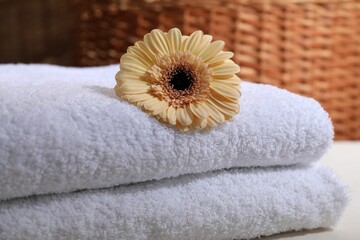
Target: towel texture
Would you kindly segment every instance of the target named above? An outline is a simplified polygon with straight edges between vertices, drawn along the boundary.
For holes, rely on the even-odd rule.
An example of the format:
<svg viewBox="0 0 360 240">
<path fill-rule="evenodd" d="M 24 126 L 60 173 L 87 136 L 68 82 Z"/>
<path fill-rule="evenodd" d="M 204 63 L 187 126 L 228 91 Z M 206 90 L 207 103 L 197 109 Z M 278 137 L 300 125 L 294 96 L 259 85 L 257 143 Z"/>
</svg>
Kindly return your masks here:
<svg viewBox="0 0 360 240">
<path fill-rule="evenodd" d="M 79 69 L 42 65 L 0 65 L 0 200 L 36 194 L 71 191 L 81 189 L 97 188 L 176 176 L 183 174 L 204 172 L 216 169 L 247 166 L 266 166 L 313 162 L 320 158 L 332 142 L 333 128 L 328 115 L 315 100 L 297 95 L 274 87 L 243 82 L 240 114 L 236 115 L 232 122 L 224 124 L 209 132 L 182 133 L 155 120 L 134 106 L 120 100 L 116 97 L 112 88 L 115 83 L 114 76 L 118 69 L 118 66 Z"/>
<path fill-rule="evenodd" d="M 0 201 L 0 239 L 14 240 L 19 239 L 87 239 L 178 240 L 183 239 L 192 240 L 203 240 L 246 239 L 285 231 L 329 227 L 335 224 L 343 211 L 347 201 L 346 189 L 333 173 L 325 167 L 316 164 L 311 167 L 299 167 L 249 168 L 226 170 L 210 173 L 185 175 L 180 177 L 101 190 L 89 190 L 67 194 L 58 194 L 3 201 Z"/>
</svg>

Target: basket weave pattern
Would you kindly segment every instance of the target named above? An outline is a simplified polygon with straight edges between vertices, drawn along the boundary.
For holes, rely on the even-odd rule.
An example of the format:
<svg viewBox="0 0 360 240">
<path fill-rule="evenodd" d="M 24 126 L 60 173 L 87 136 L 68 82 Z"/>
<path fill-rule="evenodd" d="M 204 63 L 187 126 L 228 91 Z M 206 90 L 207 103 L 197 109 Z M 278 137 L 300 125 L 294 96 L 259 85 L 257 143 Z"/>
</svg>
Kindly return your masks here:
<svg viewBox="0 0 360 240">
<path fill-rule="evenodd" d="M 0 63 L 17 62 L 30 63 L 39 62 L 66 65 L 70 65 L 73 57 L 71 48 L 72 44 L 72 17 L 71 4 L 67 1 L 43 0 L 0 0 Z"/>
<path fill-rule="evenodd" d="M 84 66 L 91 66 L 118 63 L 121 55 L 126 52 L 127 47 L 143 37 L 146 33 L 155 28 L 167 30 L 175 26 L 180 28 L 184 34 L 188 34 L 200 29 L 226 42 L 226 48 L 236 53 L 233 60 L 241 66 L 240 78 L 254 82 L 271 84 L 318 100 L 330 114 L 335 127 L 336 139 L 341 140 L 345 139 L 352 140 L 360 139 L 360 1 L 249 1 L 243 0 L 199 1 L 181 0 L 177 1 L 163 0 L 105 0 L 89 0 L 77 2 L 79 22 L 77 33 L 77 64 Z"/>
</svg>

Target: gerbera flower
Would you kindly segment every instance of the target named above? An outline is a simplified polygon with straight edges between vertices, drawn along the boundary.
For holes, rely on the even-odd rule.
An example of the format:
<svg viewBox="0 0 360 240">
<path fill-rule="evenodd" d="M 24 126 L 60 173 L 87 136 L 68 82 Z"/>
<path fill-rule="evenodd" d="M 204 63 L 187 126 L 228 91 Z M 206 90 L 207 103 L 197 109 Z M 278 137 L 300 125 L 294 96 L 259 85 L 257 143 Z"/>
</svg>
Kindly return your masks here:
<svg viewBox="0 0 360 240">
<path fill-rule="evenodd" d="M 129 47 L 126 54 L 121 57 L 120 63 L 121 69 L 116 75 L 115 93 L 121 98 L 139 107 L 160 120 L 175 126 L 182 130 L 209 128 L 229 120 L 240 111 L 238 101 L 240 94 L 240 79 L 235 75 L 240 69 L 231 59 L 233 52 L 222 51 L 224 46 L 224 41 L 212 41 L 211 35 L 204 35 L 202 31 L 197 31 L 188 36 L 183 36 L 178 28 L 174 28 L 165 33 L 157 29 L 146 34 L 143 41 L 136 42 L 134 46 Z"/>
</svg>

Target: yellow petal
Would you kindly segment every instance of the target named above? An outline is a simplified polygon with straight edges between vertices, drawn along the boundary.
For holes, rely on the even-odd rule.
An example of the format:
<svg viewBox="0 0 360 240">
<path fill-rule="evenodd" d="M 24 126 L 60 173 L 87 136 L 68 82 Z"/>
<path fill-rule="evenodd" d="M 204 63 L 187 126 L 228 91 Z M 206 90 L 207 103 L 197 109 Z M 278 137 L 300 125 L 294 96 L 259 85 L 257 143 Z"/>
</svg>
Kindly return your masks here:
<svg viewBox="0 0 360 240">
<path fill-rule="evenodd" d="M 198 47 L 197 46 L 197 50 L 196 48 L 193 53 L 196 55 L 201 56 L 203 53 L 207 48 L 210 44 L 212 40 L 212 36 L 210 35 L 203 35 L 202 39 Z"/>
<path fill-rule="evenodd" d="M 207 119 L 203 119 L 198 126 L 199 126 L 200 129 L 204 129 L 207 125 Z"/>
<path fill-rule="evenodd" d="M 154 98 L 149 99 L 145 101 L 144 101 L 143 105 L 146 110 L 151 111 L 157 110 L 161 108 L 162 108 L 163 104 L 162 106 L 162 101 L 161 101 L 156 97 L 152 97 Z"/>
<path fill-rule="evenodd" d="M 237 112 L 238 111 L 234 111 L 230 109 L 220 105 L 216 102 L 212 100 L 209 100 L 208 103 L 209 104 L 224 115 L 226 121 L 227 120 L 228 120 L 232 118 Z"/>
<path fill-rule="evenodd" d="M 156 30 L 152 30 L 150 34 L 146 34 L 144 37 L 144 41 L 146 45 L 150 47 L 153 52 L 153 53 L 161 55 L 163 55 L 169 52 L 167 44 L 167 40 L 164 33 L 160 30 L 158 29 L 154 29 Z"/>
<path fill-rule="evenodd" d="M 194 104 L 192 103 L 188 106 L 190 106 L 190 109 L 194 114 L 195 115 L 199 118 L 202 119 L 206 119 L 209 115 L 209 114 L 205 108 L 200 104 L 196 103 Z"/>
<path fill-rule="evenodd" d="M 210 60 L 220 52 L 223 48 L 225 44 L 223 41 L 219 40 L 212 42 L 206 49 L 203 53 L 204 54 L 201 54 L 204 61 L 206 62 Z"/>
<path fill-rule="evenodd" d="M 225 75 L 214 75 L 211 77 L 215 80 L 226 80 L 231 78 L 235 76 L 234 74 L 229 74 Z"/>
<path fill-rule="evenodd" d="M 160 101 L 157 105 L 156 110 L 155 108 L 152 112 L 153 115 L 158 115 L 163 112 L 164 112 L 164 110 L 168 108 L 168 103 L 164 101 Z"/>
<path fill-rule="evenodd" d="M 157 48 L 161 49 L 163 53 L 164 52 L 169 53 L 169 48 L 167 38 L 165 34 L 165 33 L 158 29 L 152 31 L 153 33 L 154 39 L 156 39 L 156 41 L 154 42 Z"/>
<path fill-rule="evenodd" d="M 169 45 L 169 50 L 171 54 L 173 54 L 177 52 L 180 49 L 181 45 L 181 31 L 177 28 L 173 28 L 168 32 L 167 37 Z"/>
<path fill-rule="evenodd" d="M 128 61 L 126 62 L 121 63 L 121 67 L 120 65 L 122 71 L 125 71 L 137 74 L 138 76 L 143 75 L 145 74 L 148 69 L 146 68 L 142 65 L 138 64 L 138 62 Z"/>
<path fill-rule="evenodd" d="M 181 39 L 181 45 L 179 51 L 180 52 L 184 52 L 185 51 L 185 47 L 186 43 L 188 40 L 189 36 L 182 36 Z"/>
<path fill-rule="evenodd" d="M 193 121 L 193 125 L 192 123 L 193 128 L 197 129 L 195 130 L 200 130 L 204 129 L 207 125 L 207 119 L 201 119 L 195 116 L 194 115 Z"/>
<path fill-rule="evenodd" d="M 189 38 L 185 44 L 184 50 L 193 53 L 198 49 L 200 43 L 201 43 L 203 36 L 203 32 L 199 30 L 194 32 L 189 36 Z"/>
<path fill-rule="evenodd" d="M 186 108 L 185 108 L 188 115 L 191 119 L 192 122 L 194 117 L 193 113 L 190 108 L 190 105 L 187 105 Z"/>
<path fill-rule="evenodd" d="M 212 58 L 208 61 L 208 64 L 212 64 L 226 60 L 234 56 L 233 52 L 226 51 L 222 51 L 219 53 L 214 57 Z"/>
<path fill-rule="evenodd" d="M 132 80 L 123 79 L 125 80 L 121 80 L 119 84 L 121 85 L 126 84 L 126 85 L 139 86 L 148 86 L 150 85 L 146 82 L 141 80 L 130 79 Z"/>
<path fill-rule="evenodd" d="M 117 84 L 119 80 L 120 82 L 121 77 L 120 73 L 122 72 L 120 71 L 118 71 L 115 76 L 115 77 Z"/>
<path fill-rule="evenodd" d="M 237 99 L 240 97 L 240 93 L 239 89 L 232 85 L 228 84 L 224 84 L 219 81 L 212 81 L 210 84 L 210 89 L 212 89 L 219 94 L 232 99 Z"/>
<path fill-rule="evenodd" d="M 176 125 L 175 124 L 176 128 L 177 128 L 183 132 L 187 132 L 191 129 L 189 127 L 181 125 L 178 121 Z"/>
<path fill-rule="evenodd" d="M 120 88 L 120 85 L 117 84 L 114 88 L 115 94 L 119 97 L 123 96 L 122 95 Z"/>
<path fill-rule="evenodd" d="M 159 116 L 163 119 L 161 120 L 166 121 L 167 117 L 167 108 L 163 108 L 165 109 L 163 111 L 159 113 Z"/>
<path fill-rule="evenodd" d="M 140 57 L 133 53 L 130 53 L 128 52 L 121 57 L 120 62 L 122 64 L 126 63 L 127 62 L 133 62 L 143 66 L 146 69 L 148 69 L 150 65 L 149 63 L 145 61 L 143 57 Z"/>
<path fill-rule="evenodd" d="M 215 120 L 210 117 L 207 119 L 207 126 L 211 128 L 214 127 L 218 124 Z"/>
<path fill-rule="evenodd" d="M 219 65 L 216 66 L 212 68 L 212 74 L 213 76 L 220 75 L 226 75 L 238 73 L 240 70 L 239 66 L 232 61 L 230 60 L 225 60 L 223 64 Z"/>
<path fill-rule="evenodd" d="M 217 99 L 212 96 L 210 96 L 210 100 L 215 104 L 221 108 L 226 108 L 228 109 L 235 114 L 238 113 L 239 109 L 239 105 L 238 102 L 234 102 L 222 101 L 219 99 Z"/>
<path fill-rule="evenodd" d="M 149 68 L 153 65 L 153 62 L 151 58 L 141 49 L 137 47 L 133 46 L 132 46 L 128 48 L 127 52 L 130 53 L 135 56 L 145 65 Z"/>
<path fill-rule="evenodd" d="M 142 101 L 148 100 L 152 98 L 153 98 L 155 97 L 147 93 L 141 93 L 143 94 L 128 95 L 127 94 L 126 99 L 130 102 L 134 103 Z"/>
<path fill-rule="evenodd" d="M 167 117 L 169 121 L 170 124 L 175 125 L 176 125 L 176 109 L 174 107 L 170 106 L 169 107 L 167 111 Z"/>
<path fill-rule="evenodd" d="M 221 113 L 215 108 L 210 104 L 209 105 L 209 100 L 207 100 L 205 104 L 204 102 L 203 105 L 207 110 L 209 113 L 209 118 L 211 118 L 217 123 L 221 123 L 225 121 L 225 118 L 223 114 Z"/>
<path fill-rule="evenodd" d="M 213 76 L 213 81 L 216 82 L 214 81 L 218 81 L 228 84 L 239 85 L 241 83 L 241 79 L 235 75 L 233 75 L 226 78 L 222 77 L 218 78 L 218 76 Z"/>
<path fill-rule="evenodd" d="M 217 92 L 210 88 L 210 92 L 213 97 L 220 100 L 221 101 L 233 103 L 237 103 L 238 99 L 235 99 L 229 98 L 225 96 L 218 93 Z"/>
<path fill-rule="evenodd" d="M 176 117 L 178 121 L 179 121 L 181 125 L 186 126 L 187 126 L 191 125 L 192 121 L 192 116 L 191 111 L 187 111 L 186 108 L 178 108 L 176 111 Z"/>
<path fill-rule="evenodd" d="M 147 93 L 150 88 L 150 86 L 146 84 L 140 84 L 128 83 L 131 81 L 127 82 L 126 82 L 120 85 L 119 90 L 121 93 L 126 94 L 134 94 Z"/>
<path fill-rule="evenodd" d="M 149 47 L 144 41 L 139 41 L 135 43 L 135 47 L 136 47 L 142 50 L 148 57 L 149 58 L 150 58 L 152 63 L 154 63 L 156 59 L 155 60 L 155 56 L 154 54 Z"/>
<path fill-rule="evenodd" d="M 146 110 L 152 110 L 154 107 L 159 101 L 158 99 L 153 97 L 154 98 L 149 99 L 145 101 L 144 101 L 143 105 Z"/>
<path fill-rule="evenodd" d="M 118 82 L 135 81 L 144 81 L 142 80 L 146 78 L 142 78 L 143 75 L 138 74 L 134 74 L 134 73 L 123 70 L 122 70 L 118 72 L 115 77 Z M 145 80 L 144 82 L 146 82 Z"/>
</svg>

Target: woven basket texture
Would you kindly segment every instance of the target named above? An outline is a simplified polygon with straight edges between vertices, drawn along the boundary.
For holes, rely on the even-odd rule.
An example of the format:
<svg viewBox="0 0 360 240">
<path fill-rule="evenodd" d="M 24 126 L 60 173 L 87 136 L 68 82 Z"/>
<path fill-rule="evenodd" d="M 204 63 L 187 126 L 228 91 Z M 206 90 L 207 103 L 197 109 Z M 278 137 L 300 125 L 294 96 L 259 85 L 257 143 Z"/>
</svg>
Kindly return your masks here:
<svg viewBox="0 0 360 240">
<path fill-rule="evenodd" d="M 72 52 L 72 17 L 71 2 L 67 1 L 55 0 L 0 0 L 0 63 L 15 62 L 20 62 L 31 63 L 35 62 L 48 63 L 53 63 L 65 65 L 69 65 L 73 59 Z"/>
<path fill-rule="evenodd" d="M 360 140 L 360 1 L 341 1 L 337 0 L 317 1 L 280 1 L 270 0 L 266 1 L 226 0 L 181 0 L 177 1 L 165 0 L 90 0 L 76 2 L 78 22 L 76 44 L 76 61 L 78 65 L 91 66 L 118 63 L 122 54 L 126 52 L 127 47 L 142 39 L 143 35 L 156 27 L 166 31 L 173 27 L 179 27 L 185 35 L 199 29 L 226 42 L 226 49 L 235 52 L 234 61 L 241 66 L 240 77 L 245 80 L 260 83 L 272 84 L 296 93 L 317 99 L 330 114 L 335 127 L 335 140 Z"/>
</svg>

